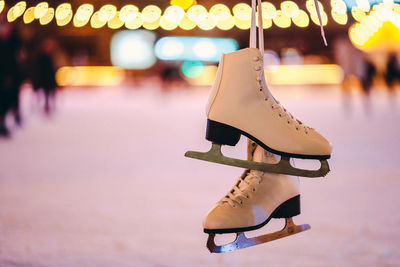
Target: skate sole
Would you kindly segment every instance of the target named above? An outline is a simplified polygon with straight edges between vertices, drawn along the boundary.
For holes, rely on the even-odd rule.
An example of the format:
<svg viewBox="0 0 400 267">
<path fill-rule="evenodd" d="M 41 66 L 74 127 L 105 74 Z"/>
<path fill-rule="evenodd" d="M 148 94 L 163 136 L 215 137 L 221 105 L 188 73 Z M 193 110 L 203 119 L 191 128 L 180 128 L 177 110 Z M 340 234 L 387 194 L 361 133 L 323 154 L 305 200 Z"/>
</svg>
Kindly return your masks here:
<svg viewBox="0 0 400 267">
<path fill-rule="evenodd" d="M 208 229 L 204 228 L 204 232 L 210 234 L 221 234 L 232 233 L 245 232 L 259 229 L 266 225 L 272 218 L 290 218 L 296 216 L 300 214 L 300 195 L 297 195 L 278 206 L 266 220 L 260 224 L 254 226 L 237 228 L 215 229 Z"/>
<path fill-rule="evenodd" d="M 240 135 L 243 135 L 252 140 L 266 150 L 270 152 L 281 156 L 288 157 L 304 159 L 308 159 L 325 160 L 330 159 L 331 155 L 309 155 L 290 153 L 279 151 L 269 147 L 259 140 L 253 136 L 242 130 L 232 126 L 219 122 L 208 119 L 207 124 L 206 138 L 207 140 L 217 144 L 235 146 L 240 139 Z"/>
<path fill-rule="evenodd" d="M 209 234 L 207 241 L 207 247 L 211 253 L 221 253 L 230 252 L 246 248 L 268 242 L 289 236 L 308 230 L 311 228 L 309 224 L 295 225 L 292 218 L 286 218 L 285 226 L 282 230 L 267 234 L 255 237 L 249 238 L 246 237 L 245 233 L 241 232 L 236 233 L 236 239 L 232 242 L 228 244 L 222 245 L 215 245 L 215 233 Z"/>
<path fill-rule="evenodd" d="M 290 158 L 282 156 L 279 163 L 273 164 L 251 161 L 233 158 L 224 156 L 221 151 L 221 144 L 212 143 L 211 149 L 207 152 L 188 151 L 184 154 L 187 157 L 225 165 L 239 167 L 254 170 L 258 170 L 264 172 L 274 173 L 313 178 L 318 177 L 324 177 L 330 170 L 327 160 L 320 160 L 321 165 L 318 170 L 311 170 L 301 169 L 293 167 L 290 163 Z"/>
</svg>

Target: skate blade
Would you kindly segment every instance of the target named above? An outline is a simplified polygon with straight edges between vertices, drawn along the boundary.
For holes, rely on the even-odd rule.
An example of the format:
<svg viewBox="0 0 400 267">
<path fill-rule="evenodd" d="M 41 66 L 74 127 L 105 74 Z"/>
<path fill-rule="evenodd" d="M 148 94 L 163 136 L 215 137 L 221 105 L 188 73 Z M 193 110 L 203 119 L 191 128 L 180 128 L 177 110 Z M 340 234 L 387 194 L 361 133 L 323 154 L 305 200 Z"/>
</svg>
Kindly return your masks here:
<svg viewBox="0 0 400 267">
<path fill-rule="evenodd" d="M 207 242 L 207 247 L 211 253 L 221 253 L 230 252 L 261 244 L 282 238 L 302 232 L 310 229 L 311 228 L 309 224 L 298 225 L 294 224 L 294 223 L 292 218 L 287 218 L 285 227 L 282 230 L 256 237 L 251 238 L 247 238 L 243 232 L 237 234 L 236 240 L 231 243 L 219 246 L 215 244 L 214 237 L 215 239 L 215 234 L 209 234 Z"/>
<path fill-rule="evenodd" d="M 290 158 L 282 156 L 280 160 L 277 164 L 270 164 L 238 159 L 224 156 L 221 151 L 221 145 L 213 143 L 211 149 L 207 152 L 188 151 L 184 154 L 187 157 L 207 161 L 226 165 L 238 167 L 266 172 L 283 174 L 313 178 L 318 177 L 324 177 L 330 171 L 329 166 L 327 160 L 320 160 L 321 165 L 318 170 L 306 170 L 293 167 L 290 163 Z"/>
</svg>

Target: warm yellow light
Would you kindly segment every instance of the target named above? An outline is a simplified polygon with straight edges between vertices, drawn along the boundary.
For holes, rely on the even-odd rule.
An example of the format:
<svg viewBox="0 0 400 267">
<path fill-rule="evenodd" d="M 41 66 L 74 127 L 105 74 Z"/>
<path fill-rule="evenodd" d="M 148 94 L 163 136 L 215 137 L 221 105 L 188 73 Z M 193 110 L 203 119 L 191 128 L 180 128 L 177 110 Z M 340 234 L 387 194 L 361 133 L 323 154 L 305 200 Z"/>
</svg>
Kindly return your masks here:
<svg viewBox="0 0 400 267">
<path fill-rule="evenodd" d="M 117 12 L 114 17 L 110 20 L 108 22 L 108 27 L 111 29 L 117 29 L 121 28 L 124 24 L 124 22 L 120 19 L 119 12 Z"/>
<path fill-rule="evenodd" d="M 144 16 L 140 13 L 139 12 L 135 18 L 131 20 L 126 22 L 125 25 L 126 28 L 133 30 L 137 29 L 141 27 L 144 21 Z"/>
<path fill-rule="evenodd" d="M 205 7 L 201 5 L 193 5 L 192 8 L 191 6 L 187 12 L 187 15 L 189 19 L 196 22 L 197 23 L 205 18 L 208 14 L 208 13 Z"/>
<path fill-rule="evenodd" d="M 249 29 L 251 25 L 251 21 L 250 19 L 248 20 L 241 20 L 236 17 L 234 17 L 236 27 L 240 29 L 245 30 Z"/>
<path fill-rule="evenodd" d="M 217 66 L 209 65 L 211 66 L 204 66 L 204 70 L 202 74 L 199 76 L 194 78 L 184 77 L 187 82 L 191 85 L 196 86 L 208 86 L 212 85 L 215 79 L 216 74 L 217 70 Z"/>
<path fill-rule="evenodd" d="M 144 17 L 144 22 L 149 23 L 154 22 L 160 18 L 162 12 L 160 8 L 154 5 L 147 5 L 142 11 L 142 13 Z"/>
<path fill-rule="evenodd" d="M 344 14 L 336 12 L 333 8 L 331 11 L 331 15 L 335 22 L 337 22 L 339 24 L 343 25 L 347 24 L 348 18 L 347 13 L 344 13 Z"/>
<path fill-rule="evenodd" d="M 400 4 L 395 3 L 393 6 L 393 10 L 395 13 L 400 15 Z M 1 7 L 0 9 L 1 11 Z"/>
<path fill-rule="evenodd" d="M 121 84 L 125 77 L 125 71 L 119 68 L 111 66 L 76 66 L 74 67 L 66 66 L 57 70 L 56 75 L 56 81 L 59 86 L 115 86 Z"/>
<path fill-rule="evenodd" d="M 224 21 L 228 20 L 231 16 L 231 13 L 229 9 L 226 5 L 222 4 L 214 4 L 216 5 L 212 6 L 209 13 L 213 15 L 216 19 L 218 21 Z"/>
<path fill-rule="evenodd" d="M 356 21 L 361 21 L 364 17 L 365 19 L 366 13 L 359 8 L 357 7 L 353 7 L 351 11 L 351 13 L 353 17 Z"/>
<path fill-rule="evenodd" d="M 175 22 L 171 22 L 167 20 L 166 20 L 164 16 L 162 16 L 160 20 L 160 27 L 165 30 L 169 30 L 170 31 L 176 29 L 178 25 L 179 24 Z"/>
<path fill-rule="evenodd" d="M 12 22 L 16 20 L 18 18 L 14 16 L 14 7 L 11 7 L 7 13 L 7 20 L 8 22 Z"/>
<path fill-rule="evenodd" d="M 313 65 L 281 65 L 277 66 L 274 70 L 270 72 L 266 72 L 268 77 L 271 84 L 282 85 L 312 85 L 319 84 L 336 85 L 340 84 L 343 80 L 343 71 L 338 65 L 330 64 L 317 64 Z"/>
<path fill-rule="evenodd" d="M 73 21 L 73 23 L 74 27 L 78 27 L 77 28 L 85 26 L 88 22 L 89 22 L 90 18 L 86 20 L 78 20 L 76 16 L 74 16 Z"/>
<path fill-rule="evenodd" d="M 317 13 L 315 4 L 314 0 L 307 0 L 306 3 L 306 7 L 309 12 L 311 15 L 314 14 L 316 15 Z M 320 12 L 324 11 L 324 8 L 320 1 L 318 1 L 318 4 Z"/>
<path fill-rule="evenodd" d="M 34 11 L 35 7 L 31 7 L 27 9 L 24 14 L 23 19 L 25 24 L 28 24 L 35 20 L 34 15 Z"/>
<path fill-rule="evenodd" d="M 121 21 L 126 22 L 130 21 L 136 18 L 139 12 L 139 10 L 136 6 L 132 5 L 125 5 L 120 11 L 119 15 L 121 20 Z"/>
<path fill-rule="evenodd" d="M 80 6 L 76 12 L 75 16 L 78 21 L 88 21 L 93 13 L 94 9 L 93 5 L 89 4 L 84 4 Z"/>
<path fill-rule="evenodd" d="M 191 30 L 195 28 L 197 24 L 193 21 L 189 19 L 187 15 L 186 16 L 186 13 L 180 22 L 179 27 L 184 30 Z"/>
<path fill-rule="evenodd" d="M 100 19 L 101 13 L 101 11 L 96 11 L 92 16 L 90 21 L 91 27 L 96 29 L 101 28 L 108 22 L 106 22 Z"/>
<path fill-rule="evenodd" d="M 40 3 L 35 6 L 34 15 L 36 19 L 39 19 L 46 14 L 47 11 L 49 6 L 47 2 L 42 2 Z"/>
<path fill-rule="evenodd" d="M 59 21 L 66 19 L 72 12 L 72 7 L 70 3 L 62 3 L 64 4 L 60 4 L 56 9 L 55 15 L 56 19 L 57 20 L 61 20 Z"/>
<path fill-rule="evenodd" d="M 357 7 L 361 9 L 362 11 L 367 12 L 370 10 L 370 5 L 368 0 L 356 0 L 357 6 Z"/>
<path fill-rule="evenodd" d="M 0 0 L 0 12 L 1 14 L 4 9 L 5 5 L 5 4 L 4 0 Z"/>
<path fill-rule="evenodd" d="M 171 0 L 170 3 L 172 5 L 180 6 L 181 8 L 185 10 L 189 9 L 192 5 L 196 5 L 197 3 L 197 1 L 195 0 Z"/>
<path fill-rule="evenodd" d="M 205 18 L 197 23 L 197 24 L 200 29 L 208 31 L 209 30 L 213 29 L 216 25 L 217 22 L 215 17 L 211 14 L 208 14 Z"/>
<path fill-rule="evenodd" d="M 247 4 L 243 3 L 239 3 L 234 6 L 232 10 L 235 17 L 236 18 L 240 20 L 246 21 L 247 20 L 251 20 L 251 15 L 252 11 L 251 7 Z"/>
<path fill-rule="evenodd" d="M 230 16 L 229 18 L 223 21 L 217 21 L 217 26 L 216 24 L 217 28 L 218 28 L 222 30 L 228 30 L 232 29 L 235 25 L 235 21 L 234 17 Z"/>
<path fill-rule="evenodd" d="M 117 11 L 117 8 L 113 5 L 109 4 L 105 4 L 107 5 L 102 6 L 98 12 L 99 12 L 98 18 L 101 22 L 105 22 L 106 23 L 114 17 Z M 103 27 L 105 25 L 104 23 Z"/>
<path fill-rule="evenodd" d="M 368 16 L 363 19 L 363 23 L 369 28 L 370 28 L 372 32 L 376 32 L 382 25 L 382 21 L 378 20 L 376 17 L 372 16 Z"/>
<path fill-rule="evenodd" d="M 266 19 L 273 19 L 276 15 L 276 10 L 275 6 L 271 3 L 267 2 L 263 2 L 262 5 L 263 18 Z"/>
<path fill-rule="evenodd" d="M 281 2 L 281 9 L 284 14 L 290 18 L 298 15 L 298 13 L 297 13 L 299 9 L 297 5 L 297 4 L 292 1 L 283 1 L 285 2 Z"/>
<path fill-rule="evenodd" d="M 316 13 L 312 13 L 310 16 L 312 21 L 313 21 L 313 23 L 319 26 L 320 26 L 320 23 L 318 15 Z M 326 11 L 321 11 L 321 17 L 323 26 L 326 26 L 328 22 L 328 17 L 326 13 L 324 12 Z"/>
<path fill-rule="evenodd" d="M 281 28 L 286 28 L 290 27 L 291 23 L 291 21 L 290 17 L 286 16 L 281 10 L 277 10 L 276 15 L 273 19 L 274 24 Z"/>
<path fill-rule="evenodd" d="M 48 24 L 53 20 L 55 12 L 53 8 L 48 8 L 48 9 L 45 15 L 40 18 L 39 21 L 41 25 L 46 25 Z"/>
<path fill-rule="evenodd" d="M 27 6 L 25 1 L 21 1 L 17 3 L 13 8 L 13 14 L 15 18 L 17 18 L 24 14 L 24 13 L 26 9 L 26 5 Z"/>
<path fill-rule="evenodd" d="M 272 25 L 272 19 L 267 19 L 263 18 L 263 29 L 267 29 L 271 27 Z M 256 24 L 258 28 L 258 20 L 256 20 Z"/>
<path fill-rule="evenodd" d="M 177 6 L 169 6 L 165 11 L 163 16 L 164 16 L 165 19 L 171 22 L 177 23 L 179 24 L 185 14 L 185 12 L 181 7 Z"/>
<path fill-rule="evenodd" d="M 161 18 L 160 18 L 155 21 L 150 23 L 146 22 L 144 22 L 142 26 L 144 26 L 142 27 L 148 30 L 153 30 L 157 29 L 160 25 L 160 22 Z"/>
<path fill-rule="evenodd" d="M 346 14 L 347 10 L 347 7 L 344 1 L 340 0 L 331 0 L 331 6 L 333 11 L 339 14 Z"/>
<path fill-rule="evenodd" d="M 299 10 L 297 14 L 297 16 L 293 17 L 292 18 L 293 23 L 297 26 L 303 28 L 309 26 L 309 18 L 306 12 L 302 10 Z"/>
<path fill-rule="evenodd" d="M 355 46 L 358 47 L 363 45 L 368 38 L 368 36 L 364 35 L 366 34 L 359 31 L 357 31 L 355 27 L 351 27 L 349 30 L 349 35 L 350 39 Z"/>
<path fill-rule="evenodd" d="M 73 13 L 72 10 L 69 10 L 66 17 L 64 19 L 60 19 L 60 20 L 56 18 L 57 25 L 60 26 L 64 26 L 68 24 L 69 24 L 73 17 Z"/>
</svg>

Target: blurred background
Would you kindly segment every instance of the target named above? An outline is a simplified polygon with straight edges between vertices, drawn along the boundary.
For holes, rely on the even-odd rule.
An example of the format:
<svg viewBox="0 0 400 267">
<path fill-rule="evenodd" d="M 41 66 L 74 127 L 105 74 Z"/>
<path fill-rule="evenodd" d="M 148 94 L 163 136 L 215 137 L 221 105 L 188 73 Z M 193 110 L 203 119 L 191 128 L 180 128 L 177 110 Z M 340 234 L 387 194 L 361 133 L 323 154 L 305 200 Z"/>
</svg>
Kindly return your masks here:
<svg viewBox="0 0 400 267">
<path fill-rule="evenodd" d="M 49 2 L 0 0 L 0 266 L 330 266 L 398 266 L 400 261 L 399 166 L 400 135 L 398 93 L 400 83 L 400 4 L 392 0 L 322 0 L 320 5 L 328 46 L 323 43 L 314 1 L 263 1 L 263 19 L 265 31 L 265 73 L 273 94 L 295 117 L 318 130 L 332 142 L 334 150 L 330 163 L 332 172 L 322 179 L 301 178 L 302 192 L 302 213 L 294 222 L 311 224 L 310 231 L 251 248 L 222 255 L 211 255 L 205 247 L 207 235 L 203 233 L 202 221 L 206 213 L 233 186 L 242 169 L 188 159 L 183 156 L 186 150 L 206 151 L 211 146 L 204 138 L 206 125 L 205 106 L 221 55 L 248 47 L 251 12 L 250 1 L 202 0 L 142 1 L 91 0 L 53 1 Z M 224 154 L 245 159 L 246 141 L 243 137 L 237 147 L 224 147 Z M 285 222 L 277 220 L 250 234 L 254 236 L 279 229 Z M 312 168 L 319 164 L 296 159 L 297 166 Z M 219 242 L 228 242 L 234 236 L 224 235 Z"/>
</svg>

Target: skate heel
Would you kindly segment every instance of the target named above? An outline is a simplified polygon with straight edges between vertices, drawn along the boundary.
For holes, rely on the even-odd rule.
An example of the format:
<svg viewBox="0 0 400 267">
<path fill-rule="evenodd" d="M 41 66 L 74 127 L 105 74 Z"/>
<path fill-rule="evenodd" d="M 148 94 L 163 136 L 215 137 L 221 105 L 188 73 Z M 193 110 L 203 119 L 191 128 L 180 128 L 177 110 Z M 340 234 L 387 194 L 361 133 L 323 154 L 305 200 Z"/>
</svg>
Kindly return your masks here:
<svg viewBox="0 0 400 267">
<path fill-rule="evenodd" d="M 273 218 L 290 218 L 296 216 L 300 214 L 300 195 L 298 195 L 288 200 L 283 203 L 273 212 L 272 217 Z"/>
<path fill-rule="evenodd" d="M 235 128 L 225 124 L 214 121 L 208 119 L 207 122 L 206 139 L 214 143 L 224 145 L 235 146 L 238 142 L 240 138 L 241 133 Z"/>
</svg>

